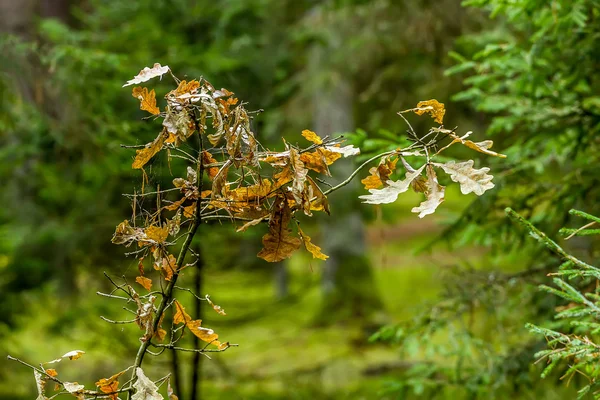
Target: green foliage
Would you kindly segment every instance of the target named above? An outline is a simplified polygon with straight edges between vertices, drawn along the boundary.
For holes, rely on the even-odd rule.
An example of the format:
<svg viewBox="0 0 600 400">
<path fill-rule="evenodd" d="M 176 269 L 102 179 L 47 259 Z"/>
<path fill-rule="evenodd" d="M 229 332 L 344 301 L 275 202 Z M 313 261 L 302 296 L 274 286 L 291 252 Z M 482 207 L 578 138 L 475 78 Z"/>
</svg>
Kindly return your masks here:
<svg viewBox="0 0 600 400">
<path fill-rule="evenodd" d="M 534 356 L 540 361 L 546 361 L 546 366 L 541 374 L 542 378 L 547 377 L 559 364 L 568 365 L 561 378 L 567 378 L 567 383 L 576 373 L 584 377 L 586 381 L 578 392 L 578 399 L 583 399 L 590 392 L 595 400 L 600 398 L 600 370 L 597 365 L 600 360 L 600 346 L 597 342 L 600 331 L 600 325 L 596 322 L 600 316 L 600 290 L 597 283 L 600 279 L 600 269 L 580 260 L 567 252 L 521 216 L 508 208 L 509 217 L 527 229 L 532 237 L 565 260 L 558 271 L 550 274 L 557 277 L 553 279 L 556 288 L 540 284 L 540 289 L 563 299 L 555 317 L 559 322 L 554 324 L 554 330 L 531 324 L 525 326 L 533 333 L 544 336 L 548 343 L 548 349 L 538 351 Z M 576 210 L 571 210 L 571 214 L 585 218 L 593 224 L 600 222 L 598 217 Z M 575 230 L 569 237 L 577 235 L 584 230 Z"/>
</svg>

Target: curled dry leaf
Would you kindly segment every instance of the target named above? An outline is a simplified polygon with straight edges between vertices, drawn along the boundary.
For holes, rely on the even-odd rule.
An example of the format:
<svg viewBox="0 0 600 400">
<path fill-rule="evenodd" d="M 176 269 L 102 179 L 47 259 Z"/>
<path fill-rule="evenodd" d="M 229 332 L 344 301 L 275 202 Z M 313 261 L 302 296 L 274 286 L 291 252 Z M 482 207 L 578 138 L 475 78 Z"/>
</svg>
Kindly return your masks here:
<svg viewBox="0 0 600 400">
<path fill-rule="evenodd" d="M 149 143 L 142 149 L 136 150 L 136 156 L 132 166 L 133 169 L 140 169 L 149 162 L 151 158 L 155 155 L 161 150 L 164 143 L 165 138 L 162 131 L 158 136 L 153 142 Z"/>
<path fill-rule="evenodd" d="M 302 132 L 302 136 L 306 138 L 309 141 L 315 144 L 319 145 L 323 143 L 323 140 L 314 132 L 310 130 L 303 130 Z"/>
<path fill-rule="evenodd" d="M 398 197 L 399 194 L 407 191 L 410 186 L 412 181 L 416 179 L 425 167 L 424 165 L 418 169 L 411 172 L 407 171 L 405 175 L 405 179 L 400 181 L 387 181 L 388 186 L 382 189 L 369 189 L 370 195 L 359 196 L 365 203 L 372 204 L 386 204 L 394 202 Z"/>
<path fill-rule="evenodd" d="M 202 154 L 202 162 L 205 166 L 208 164 L 216 164 L 217 160 L 212 156 L 212 154 L 207 151 L 203 151 Z M 219 172 L 219 168 L 216 166 L 211 167 L 205 168 L 209 177 L 212 181 Z"/>
<path fill-rule="evenodd" d="M 34 370 L 34 378 L 36 382 L 36 386 L 38 391 L 38 396 L 35 400 L 45 400 L 49 399 L 45 396 L 45 386 L 46 382 L 42 374 L 36 370 Z"/>
<path fill-rule="evenodd" d="M 142 286 L 147 290 L 150 291 L 152 286 L 152 280 L 143 276 L 137 276 L 135 280 L 138 283 Z"/>
<path fill-rule="evenodd" d="M 218 314 L 225 316 L 226 314 L 224 310 L 218 305 L 214 304 L 211 300 L 207 294 L 205 297 L 207 301 L 213 308 Z"/>
<path fill-rule="evenodd" d="M 150 379 L 146 377 L 142 369 L 138 367 L 136 369 L 136 373 L 137 379 L 133 386 L 136 390 L 132 397 L 132 400 L 162 400 L 165 398 L 158 393 L 158 387 Z"/>
<path fill-rule="evenodd" d="M 81 385 L 76 382 L 63 382 L 63 386 L 65 390 L 72 394 L 76 394 L 81 391 L 84 390 L 84 385 Z"/>
<path fill-rule="evenodd" d="M 109 397 L 113 400 L 118 400 L 118 393 L 113 393 L 118 390 L 119 383 L 118 378 L 126 371 L 122 371 L 114 375 L 109 378 L 102 378 L 94 384 L 100 389 L 101 393 L 112 393 Z"/>
<path fill-rule="evenodd" d="M 176 300 L 174 302 L 175 309 L 175 313 L 173 317 L 173 322 L 174 324 L 178 324 L 183 323 L 185 326 L 190 320 L 191 322 L 191 317 L 187 314 L 184 307 Z"/>
<path fill-rule="evenodd" d="M 160 77 L 169 71 L 169 66 L 163 66 L 156 62 L 152 68 L 146 67 L 140 71 L 140 73 L 123 85 L 123 87 L 128 86 L 134 84 L 139 84 L 147 81 L 155 77 Z"/>
<path fill-rule="evenodd" d="M 411 111 L 418 115 L 422 115 L 427 112 L 438 124 L 443 124 L 443 119 L 445 112 L 444 104 L 439 102 L 435 99 L 430 99 L 432 100 L 420 101 L 415 108 L 403 111 L 404 112 Z"/>
<path fill-rule="evenodd" d="M 177 398 L 179 397 L 175 395 L 173 390 L 171 386 L 170 379 L 169 379 L 167 383 L 167 395 L 169 396 L 169 400 L 180 400 Z"/>
<path fill-rule="evenodd" d="M 474 142 L 470 140 L 461 140 L 462 144 L 472 149 L 485 154 L 501 158 L 506 158 L 506 155 L 502 154 L 489 150 L 493 145 L 493 140 L 487 140 L 480 142 Z"/>
<path fill-rule="evenodd" d="M 360 154 L 360 150 L 359 148 L 355 148 L 354 145 L 349 145 L 342 147 L 341 147 L 337 145 L 335 146 L 327 146 L 324 148 L 330 152 L 341 154 L 344 158 L 346 158 L 351 156 L 355 156 Z"/>
<path fill-rule="evenodd" d="M 140 109 L 147 111 L 154 115 L 160 114 L 160 111 L 156 104 L 156 95 L 154 89 L 149 92 L 147 88 L 138 86 L 133 88 L 132 92 L 132 96 L 140 100 Z"/>
<path fill-rule="evenodd" d="M 438 206 L 444 201 L 445 189 L 443 186 L 439 185 L 435 172 L 432 165 L 427 164 L 426 170 L 427 176 L 427 183 L 426 200 L 421 203 L 419 207 L 415 207 L 410 211 L 414 213 L 419 213 L 419 218 L 422 218 L 427 215 L 434 213 Z"/>
<path fill-rule="evenodd" d="M 464 162 L 460 162 L 450 161 L 444 164 L 436 163 L 432 164 L 443 169 L 448 174 L 453 181 L 460 184 L 461 192 L 463 194 L 468 194 L 472 192 L 479 196 L 480 196 L 486 191 L 493 188 L 494 184 L 491 182 L 494 176 L 486 174 L 490 169 L 486 167 L 479 169 L 473 169 L 474 160 L 469 160 Z"/>
<path fill-rule="evenodd" d="M 320 247 L 316 245 L 311 242 L 311 238 L 302 231 L 300 227 L 298 227 L 298 231 L 304 244 L 306 249 L 312 254 L 313 258 L 322 259 L 320 260 L 325 260 L 330 257 L 324 254 L 323 254 Z"/>
<path fill-rule="evenodd" d="M 59 374 L 58 373 L 55 369 L 46 369 L 45 372 L 49 375 L 53 377 L 55 377 Z"/>
<path fill-rule="evenodd" d="M 395 171 L 398 158 L 393 160 L 389 157 L 382 158 L 382 159 L 377 167 L 373 167 L 369 169 L 370 175 L 366 178 L 361 181 L 367 190 L 370 189 L 378 189 L 386 185 L 387 181 L 390 179 L 390 175 Z"/>
</svg>

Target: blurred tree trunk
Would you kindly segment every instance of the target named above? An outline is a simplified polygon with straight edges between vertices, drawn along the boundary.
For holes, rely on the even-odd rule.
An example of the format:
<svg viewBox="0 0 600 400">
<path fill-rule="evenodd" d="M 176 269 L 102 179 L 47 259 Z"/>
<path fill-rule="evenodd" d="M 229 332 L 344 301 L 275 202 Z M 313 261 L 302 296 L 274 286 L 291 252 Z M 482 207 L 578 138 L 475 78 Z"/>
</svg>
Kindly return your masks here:
<svg viewBox="0 0 600 400">
<path fill-rule="evenodd" d="M 370 264 L 365 254 L 364 226 L 360 212 L 356 180 L 330 196 L 332 215 L 324 220 L 321 239 L 325 253 L 330 257 L 324 264 L 322 279 L 323 304 L 315 322 L 322 324 L 345 320 L 357 320 L 366 321 L 376 311 L 381 309 L 381 302 L 377 293 Z M 351 82 L 340 69 L 328 65 L 327 55 L 333 48 L 344 45 L 342 39 L 335 35 L 328 46 L 315 45 L 311 59 L 311 76 L 316 77 L 323 76 L 313 90 L 314 122 L 314 129 L 321 136 L 339 134 L 353 130 L 353 90 Z M 354 161 L 349 158 L 337 161 L 333 169 L 332 176 L 343 177 L 350 175 L 355 167 Z"/>
<path fill-rule="evenodd" d="M 276 299 L 279 300 L 285 299 L 289 293 L 288 281 L 289 282 L 288 264 L 287 259 L 283 261 L 275 264 L 274 271 L 275 291 Z"/>
</svg>

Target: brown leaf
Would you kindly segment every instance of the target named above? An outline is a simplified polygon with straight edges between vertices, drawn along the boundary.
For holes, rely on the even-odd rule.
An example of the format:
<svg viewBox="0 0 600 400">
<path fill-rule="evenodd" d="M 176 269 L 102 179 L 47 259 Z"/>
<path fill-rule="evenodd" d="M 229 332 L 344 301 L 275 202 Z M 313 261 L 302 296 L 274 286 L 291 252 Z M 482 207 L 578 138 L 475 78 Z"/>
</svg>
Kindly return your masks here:
<svg viewBox="0 0 600 400">
<path fill-rule="evenodd" d="M 114 393 L 110 395 L 110 399 L 117 400 L 118 398 L 118 394 L 112 392 L 118 391 L 118 384 L 119 386 L 118 378 L 126 371 L 122 371 L 114 375 L 109 378 L 102 378 L 94 384 L 104 393 Z"/>
<path fill-rule="evenodd" d="M 217 163 L 217 161 L 212 155 L 212 154 L 207 151 L 203 151 L 202 154 L 202 163 L 206 165 L 207 164 L 212 164 Z M 206 169 L 208 175 L 211 180 L 217 175 L 219 171 L 219 167 L 210 167 Z"/>
<path fill-rule="evenodd" d="M 371 175 L 361 181 L 364 185 L 366 189 L 378 189 L 383 186 L 387 186 L 387 182 L 390 178 L 390 175 L 395 171 L 398 158 L 392 160 L 389 156 L 381 159 L 379 166 L 370 168 L 369 171 Z"/>
<path fill-rule="evenodd" d="M 53 377 L 55 377 L 59 374 L 58 373 L 55 369 L 46 369 L 45 372 L 49 375 Z"/>
<path fill-rule="evenodd" d="M 438 180 L 432 165 L 427 164 L 426 170 L 428 182 L 428 188 L 426 192 L 426 200 L 421 203 L 418 207 L 414 207 L 410 212 L 419 213 L 419 218 L 422 218 L 427 215 L 434 213 L 438 206 L 444 201 L 445 187 L 438 184 Z"/>
<path fill-rule="evenodd" d="M 260 218 L 249 221 L 236 230 L 236 232 L 242 232 L 246 231 L 249 227 L 254 226 L 260 223 L 265 219 L 266 215 L 265 216 L 261 216 Z"/>
<path fill-rule="evenodd" d="M 293 180 L 291 188 L 291 192 L 297 204 L 302 205 L 303 201 L 302 193 L 304 192 L 306 178 L 307 178 L 308 171 L 305 166 L 301 159 L 297 150 L 293 148 L 290 148 L 290 161 L 293 171 Z"/>
<path fill-rule="evenodd" d="M 137 276 L 136 278 L 136 282 L 140 284 L 142 286 L 147 290 L 150 291 L 152 286 L 152 280 L 143 276 Z"/>
<path fill-rule="evenodd" d="M 155 334 L 155 338 L 159 341 L 162 342 L 166 336 L 167 333 L 165 329 L 159 327 Z"/>
<path fill-rule="evenodd" d="M 160 111 L 156 104 L 156 94 L 153 88 L 149 93 L 147 88 L 138 86 L 133 88 L 132 92 L 132 96 L 140 100 L 140 109 L 147 111 L 154 115 L 160 114 Z"/>
<path fill-rule="evenodd" d="M 325 260 L 330 257 L 326 255 L 321 252 L 321 248 L 311 242 L 311 238 L 307 235 L 298 227 L 298 231 L 305 246 L 308 251 L 312 254 L 313 258 L 322 259 L 320 260 Z"/>
<path fill-rule="evenodd" d="M 179 84 L 174 93 L 177 97 L 186 93 L 191 93 L 195 91 L 200 88 L 200 83 L 196 80 L 192 80 L 188 82 L 186 80 L 182 80 Z"/>
<path fill-rule="evenodd" d="M 443 119 L 445 112 L 444 104 L 439 102 L 434 99 L 425 101 L 421 101 L 418 103 L 416 108 L 406 111 L 413 111 L 415 114 L 420 115 L 427 113 L 439 124 L 443 124 Z"/>
<path fill-rule="evenodd" d="M 149 143 L 142 149 L 136 150 L 136 156 L 132 166 L 133 169 L 140 169 L 156 154 L 161 150 L 164 142 L 165 138 L 162 131 L 158 136 L 153 142 Z"/>
<path fill-rule="evenodd" d="M 293 174 L 289 166 L 286 166 L 284 169 L 277 173 L 273 175 L 273 178 L 275 182 L 274 184 L 274 188 L 272 189 L 276 189 L 281 187 L 288 183 L 290 183 L 293 179 Z"/>
<path fill-rule="evenodd" d="M 391 203 L 397 200 L 399 194 L 407 191 L 412 181 L 416 179 L 425 167 L 425 164 L 417 170 L 409 171 L 406 172 L 404 180 L 396 181 L 387 181 L 388 186 L 382 189 L 369 189 L 370 195 L 364 195 L 358 197 L 364 200 L 365 203 L 372 204 L 386 204 Z"/>
<path fill-rule="evenodd" d="M 314 211 L 325 211 L 329 216 L 330 212 L 329 205 L 327 198 L 322 191 L 318 185 L 308 176 L 308 181 L 311 186 L 312 190 L 312 196 L 311 200 L 310 209 Z"/>
<path fill-rule="evenodd" d="M 291 231 L 288 226 L 291 219 L 291 212 L 287 200 L 281 197 L 275 202 L 269 224 L 269 232 L 263 236 L 262 240 L 264 248 L 258 254 L 259 257 L 269 262 L 276 262 L 290 257 L 292 253 L 298 249 L 301 244 L 301 240 L 296 237 L 291 236 Z"/>
<path fill-rule="evenodd" d="M 168 257 L 165 257 L 161 259 L 161 268 L 164 274 L 165 278 L 166 281 L 170 281 L 173 275 L 176 271 L 177 266 L 175 257 L 171 254 L 169 254 Z"/>
<path fill-rule="evenodd" d="M 303 130 L 302 132 L 302 136 L 306 138 L 309 141 L 315 144 L 319 145 L 323 143 L 323 141 L 315 132 L 308 130 Z"/>
</svg>

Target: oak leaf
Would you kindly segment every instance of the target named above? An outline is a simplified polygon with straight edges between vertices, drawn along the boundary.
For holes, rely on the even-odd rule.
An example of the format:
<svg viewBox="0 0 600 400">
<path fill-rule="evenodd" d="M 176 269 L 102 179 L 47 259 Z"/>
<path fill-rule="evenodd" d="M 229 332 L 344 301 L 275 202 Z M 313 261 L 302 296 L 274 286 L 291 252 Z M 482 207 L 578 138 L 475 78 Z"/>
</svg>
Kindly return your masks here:
<svg viewBox="0 0 600 400">
<path fill-rule="evenodd" d="M 153 225 L 147 227 L 144 231 L 148 239 L 160 244 L 165 242 L 169 234 L 168 227 L 161 227 Z"/>
<path fill-rule="evenodd" d="M 79 383 L 77 382 L 63 382 L 63 386 L 65 390 L 72 394 L 78 394 L 78 392 L 80 392 L 84 389 L 84 385 L 77 384 Z"/>
<path fill-rule="evenodd" d="M 207 151 L 203 151 L 202 154 L 202 162 L 204 165 L 209 164 L 213 164 L 217 163 L 217 161 L 212 155 L 212 154 Z M 219 170 L 218 166 L 215 166 L 211 167 L 205 168 L 210 179 L 212 180 L 218 174 Z"/>
<path fill-rule="evenodd" d="M 136 150 L 136 156 L 134 161 L 132 164 L 132 169 L 140 169 L 155 155 L 161 150 L 164 143 L 165 138 L 162 131 L 158 136 L 153 142 L 149 143 L 142 149 Z"/>
<path fill-rule="evenodd" d="M 259 257 L 269 262 L 277 262 L 290 257 L 301 245 L 301 240 L 296 237 L 291 236 L 291 231 L 288 226 L 291 219 L 291 211 L 286 198 L 278 198 L 273 206 L 272 213 L 269 223 L 269 232 L 263 236 L 262 241 L 264 247 L 258 254 Z"/>
<path fill-rule="evenodd" d="M 176 300 L 174 302 L 175 309 L 175 313 L 173 317 L 173 322 L 174 324 L 178 324 L 182 323 L 186 326 L 188 322 L 192 320 L 190 316 L 186 312 L 183 306 Z"/>
<path fill-rule="evenodd" d="M 133 386 L 136 390 L 135 395 L 134 393 L 131 400 L 164 400 L 163 396 L 158 393 L 158 387 L 150 379 L 146 377 L 142 369 L 138 367 L 136 369 L 136 373 L 137 379 Z"/>
<path fill-rule="evenodd" d="M 422 218 L 427 215 L 434 213 L 438 206 L 444 201 L 445 187 L 439 185 L 435 172 L 432 165 L 428 164 L 426 170 L 427 175 L 428 187 L 426 193 L 426 200 L 421 203 L 418 207 L 414 207 L 410 212 L 419 213 L 419 218 Z"/>
<path fill-rule="evenodd" d="M 169 71 L 169 66 L 163 66 L 159 63 L 155 63 L 152 68 L 146 67 L 140 71 L 138 75 L 134 76 L 134 79 L 128 81 L 123 87 L 128 86 L 132 84 L 138 84 L 149 80 L 155 77 L 160 77 Z"/>
<path fill-rule="evenodd" d="M 211 329 L 201 327 L 201 320 L 195 320 L 187 322 L 186 326 L 192 333 L 200 339 L 206 342 L 219 346 L 221 344 L 218 340 L 218 335 Z"/>
<path fill-rule="evenodd" d="M 150 291 L 152 286 L 152 280 L 143 276 L 137 276 L 135 280 L 138 283 L 142 286 L 147 290 Z"/>
<path fill-rule="evenodd" d="M 487 140 L 480 142 L 474 142 L 470 140 L 458 140 L 463 144 L 468 147 L 479 152 L 492 156 L 502 158 L 506 158 L 506 155 L 502 154 L 489 150 L 493 145 L 493 140 Z"/>
<path fill-rule="evenodd" d="M 364 203 L 373 204 L 386 204 L 391 203 L 397 200 L 399 194 L 407 191 L 410 186 L 411 182 L 415 180 L 421 173 L 425 166 L 425 165 L 416 170 L 406 172 L 404 180 L 396 181 L 387 181 L 388 186 L 382 189 L 369 189 L 370 195 L 364 195 L 358 197 L 364 201 Z"/>
<path fill-rule="evenodd" d="M 393 160 L 389 157 L 387 157 L 382 159 L 377 167 L 373 167 L 369 169 L 370 175 L 366 178 L 360 181 L 362 182 L 366 189 L 378 189 L 383 186 L 386 186 L 391 174 L 395 171 L 398 158 Z"/>
<path fill-rule="evenodd" d="M 354 145 L 349 145 L 342 147 L 338 145 L 333 145 L 335 146 L 326 146 L 325 149 L 326 150 L 330 152 L 339 154 L 346 158 L 351 156 L 355 156 L 360 154 L 360 150 L 359 148 L 355 148 Z"/>
<path fill-rule="evenodd" d="M 138 86 L 133 88 L 132 92 L 132 96 L 140 100 L 140 109 L 147 111 L 154 115 L 160 114 L 160 111 L 156 104 L 156 94 L 153 88 L 149 93 L 147 88 Z"/>
<path fill-rule="evenodd" d="M 122 371 L 114 375 L 109 378 L 102 378 L 94 384 L 99 388 L 102 393 L 112 393 L 109 397 L 113 400 L 118 400 L 118 394 L 112 392 L 117 392 L 119 383 L 118 378 L 126 371 Z"/>
<path fill-rule="evenodd" d="M 470 160 L 463 162 L 456 162 L 452 160 L 444 164 L 436 163 L 432 164 L 443 169 L 448 174 L 453 181 L 460 184 L 461 192 L 463 194 L 468 194 L 472 192 L 479 196 L 480 196 L 486 191 L 493 188 L 495 185 L 491 182 L 494 176 L 486 174 L 490 169 L 486 167 L 479 169 L 473 169 L 474 160 Z"/>
<path fill-rule="evenodd" d="M 323 140 L 314 132 L 310 130 L 303 130 L 302 132 L 302 136 L 306 138 L 309 141 L 315 144 L 319 145 L 323 143 Z"/>
<path fill-rule="evenodd" d="M 323 254 L 320 247 L 316 245 L 311 242 L 311 238 L 307 235 L 298 227 L 298 231 L 304 244 L 306 249 L 312 254 L 313 258 L 322 259 L 320 260 L 325 260 L 330 257 L 324 254 Z"/>
<path fill-rule="evenodd" d="M 406 111 L 412 111 L 418 115 L 422 115 L 427 112 L 438 124 L 443 124 L 443 119 L 445 112 L 444 104 L 439 102 L 434 99 L 430 99 L 432 100 L 421 101 L 418 103 L 416 108 Z"/>
</svg>

